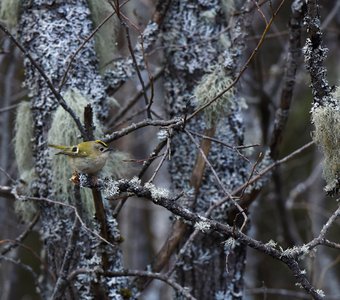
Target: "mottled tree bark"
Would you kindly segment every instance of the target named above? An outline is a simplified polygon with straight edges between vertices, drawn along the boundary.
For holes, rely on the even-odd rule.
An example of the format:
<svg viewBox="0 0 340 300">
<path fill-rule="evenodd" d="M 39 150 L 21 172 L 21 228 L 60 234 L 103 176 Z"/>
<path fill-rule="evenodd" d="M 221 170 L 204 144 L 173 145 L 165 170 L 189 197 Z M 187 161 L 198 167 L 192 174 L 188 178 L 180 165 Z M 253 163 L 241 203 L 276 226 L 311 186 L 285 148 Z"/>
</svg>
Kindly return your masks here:
<svg viewBox="0 0 340 300">
<path fill-rule="evenodd" d="M 179 116 L 192 113 L 198 106 L 194 93 L 197 85 L 204 75 L 218 72 L 223 77 L 234 79 L 236 71 L 240 68 L 238 59 L 243 49 L 243 41 L 245 30 L 244 15 L 234 23 L 230 23 L 231 28 L 226 30 L 230 17 L 232 6 L 226 8 L 221 1 L 172 1 L 165 19 L 163 29 L 163 42 L 166 60 L 165 79 L 166 96 L 168 103 L 168 111 L 170 116 Z M 205 235 L 199 234 L 184 255 L 183 261 L 179 264 L 176 270 L 176 277 L 182 285 L 191 288 L 193 295 L 199 299 L 214 299 L 219 296 L 224 299 L 242 299 L 243 276 L 246 254 L 246 247 L 237 243 L 232 245 L 223 243 L 225 239 L 216 234 Z M 212 171 L 203 161 L 196 146 L 185 133 L 179 133 L 172 139 L 172 159 L 170 165 L 170 172 L 174 190 L 185 190 L 192 193 L 192 202 L 186 204 L 199 213 L 204 213 L 216 201 L 225 196 Z M 238 146 L 243 143 L 243 122 L 240 114 L 241 102 L 236 95 L 232 95 L 232 100 L 235 104 L 228 113 L 218 115 L 214 120 L 208 122 L 206 116 L 201 114 L 188 122 L 185 129 L 216 138 L 230 145 Z M 230 191 L 244 182 L 248 171 L 244 161 L 236 152 L 221 145 L 202 139 L 201 146 L 225 188 Z M 234 207 L 231 201 L 214 212 L 213 217 L 222 222 L 233 224 L 233 217 L 228 217 L 228 209 Z M 211 88 L 218 83 L 213 81 Z M 224 79 L 217 77 L 216 81 Z M 187 230 L 186 237 L 191 232 Z"/>
<path fill-rule="evenodd" d="M 116 220 L 108 215 L 107 220 L 113 246 L 106 245 L 95 236 L 87 231 L 83 227 L 79 228 L 79 222 L 75 222 L 75 215 L 73 210 L 47 202 L 41 201 L 39 205 L 41 216 L 41 234 L 43 241 L 47 264 L 44 270 L 44 297 L 56 299 L 69 299 L 73 297 L 80 299 L 122 299 L 120 293 L 126 281 L 122 279 L 97 277 L 90 275 L 78 276 L 75 282 L 65 282 L 67 273 L 76 268 L 94 269 L 99 268 L 105 271 L 113 271 L 121 268 L 121 254 L 118 246 L 114 241 L 114 237 L 118 235 Z M 18 28 L 20 40 L 24 47 L 36 61 L 50 79 L 55 88 L 58 89 L 70 57 L 77 49 L 85 38 L 90 35 L 93 28 L 87 1 L 83 0 L 54 1 L 42 0 L 23 1 L 22 12 Z M 35 180 L 32 185 L 35 197 L 54 199 L 55 193 L 52 187 L 53 180 L 51 170 L 51 165 L 47 147 L 47 138 L 54 112 L 58 106 L 58 102 L 36 68 L 31 64 L 29 60 L 25 59 L 26 86 L 29 90 L 31 101 L 31 110 L 33 117 L 33 139 L 32 144 L 35 174 Z M 104 119 L 107 113 L 105 89 L 100 75 L 97 70 L 97 61 L 93 39 L 87 43 L 76 57 L 68 74 L 66 82 L 61 90 L 61 95 L 73 88 L 79 90 L 93 106 L 97 119 Z M 80 211 L 82 204 L 79 192 L 75 191 L 76 206 Z M 93 219 L 92 230 L 99 231 L 99 225 Z M 65 196 L 64 202 L 69 204 L 70 200 Z M 67 132 L 68 128 L 60 129 Z"/>
</svg>

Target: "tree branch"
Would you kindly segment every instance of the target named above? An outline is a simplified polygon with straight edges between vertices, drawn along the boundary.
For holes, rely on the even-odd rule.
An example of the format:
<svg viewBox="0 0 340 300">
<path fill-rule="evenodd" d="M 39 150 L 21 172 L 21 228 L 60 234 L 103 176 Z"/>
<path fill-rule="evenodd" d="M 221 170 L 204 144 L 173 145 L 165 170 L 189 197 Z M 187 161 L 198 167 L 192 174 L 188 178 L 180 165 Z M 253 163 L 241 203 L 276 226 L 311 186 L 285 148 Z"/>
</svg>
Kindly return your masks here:
<svg viewBox="0 0 340 300">
<path fill-rule="evenodd" d="M 78 269 L 70 273 L 67 279 L 68 282 L 71 282 L 77 276 L 83 274 L 89 274 L 102 275 L 108 277 L 132 277 L 130 276 L 146 277 L 160 280 L 166 283 L 172 287 L 177 291 L 188 299 L 192 300 L 196 300 L 188 291 L 186 288 L 181 286 L 177 283 L 169 278 L 165 275 L 159 273 L 155 273 L 146 271 L 134 270 L 127 270 L 129 269 L 119 271 L 111 272 L 103 272 L 98 270 Z"/>
</svg>

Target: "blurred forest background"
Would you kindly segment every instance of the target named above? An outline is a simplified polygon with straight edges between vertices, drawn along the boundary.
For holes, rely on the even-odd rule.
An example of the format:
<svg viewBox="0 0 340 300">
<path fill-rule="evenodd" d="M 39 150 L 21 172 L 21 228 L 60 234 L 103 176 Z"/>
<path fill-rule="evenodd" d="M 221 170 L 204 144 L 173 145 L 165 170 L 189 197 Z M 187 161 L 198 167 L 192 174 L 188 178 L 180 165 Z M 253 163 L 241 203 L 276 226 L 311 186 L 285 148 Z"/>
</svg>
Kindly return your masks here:
<svg viewBox="0 0 340 300">
<path fill-rule="evenodd" d="M 228 11 L 228 20 L 218 20 L 221 33 L 231 31 L 237 19 L 243 12 L 239 9 L 247 6 L 249 10 L 243 36 L 244 46 L 230 76 L 236 78 L 243 66 L 248 64 L 235 86 L 235 93 L 240 102 L 244 101 L 247 107 L 237 111 L 238 118 L 242 119 L 244 135 L 241 145 L 257 145 L 240 151 L 247 160 L 248 170 L 243 178 L 247 181 L 253 169 L 260 164 L 260 155 L 272 147 L 274 124 L 277 112 L 282 106 L 282 91 L 286 85 L 284 74 L 289 54 L 289 40 L 292 27 L 292 4 L 298 5 L 300 1 L 283 1 L 281 9 L 273 16 L 281 1 L 251 1 L 211 1 L 183 1 L 188 7 L 188 11 L 198 9 L 205 10 L 205 16 L 210 21 L 221 14 L 212 5 Z M 14 198 L 9 189 L 19 184 L 20 176 L 15 158 L 14 142 L 17 110 L 20 103 L 30 101 L 36 94 L 25 76 L 24 55 L 4 32 L 0 32 L 0 183 L 1 187 L 0 210 L 0 266 L 0 299 L 39 299 L 31 274 L 43 275 L 42 266 L 49 260 L 45 258 L 46 233 L 42 239 L 43 222 L 37 218 L 34 223 L 25 221 L 14 209 Z M 336 196 L 327 196 L 324 190 L 326 184 L 322 176 L 322 151 L 314 144 L 278 166 L 262 184 L 261 188 L 246 208 L 249 222 L 245 234 L 266 244 L 270 239 L 284 248 L 303 245 L 319 235 L 321 229 L 339 205 Z M 141 68 L 139 73 L 134 72 L 111 91 L 107 87 L 106 92 L 115 100 L 103 122 L 104 134 L 99 139 L 147 118 L 143 88 L 150 99 L 153 93 L 152 115 L 154 120 L 168 120 L 179 112 L 171 106 L 171 93 L 174 87 L 169 88 L 169 78 L 184 75 L 177 80 L 191 81 L 188 86 L 196 86 L 204 75 L 213 72 L 208 69 L 190 73 L 171 74 L 178 70 L 169 63 L 172 48 L 185 52 L 190 63 L 190 51 L 195 45 L 183 46 L 182 40 L 178 38 L 179 45 L 166 45 L 166 38 L 158 36 L 151 46 L 147 45 L 148 36 L 144 33 L 147 65 Z M 118 216 L 118 227 L 124 240 L 120 245 L 124 268 L 144 270 L 153 262 L 158 252 L 167 240 L 176 217 L 166 209 L 141 198 L 129 197 Z M 281 262 L 260 251 L 246 247 L 245 269 L 241 272 L 243 280 L 243 296 L 224 296 L 215 292 L 215 299 L 310 299 L 310 295 L 296 285 L 296 281 L 290 270 Z M 276 146 L 271 162 L 282 159 L 312 140 L 313 126 L 310 113 L 313 106 L 313 97 L 310 74 L 306 67 L 302 50 L 308 36 L 306 23 L 301 19 L 300 53 L 296 54 L 296 73 L 293 83 L 293 93 L 286 114 L 285 125 Z M 157 1 L 147 0 L 121 1 L 121 11 L 127 18 L 109 25 L 114 27 L 115 41 L 101 42 L 115 51 L 113 60 L 131 58 L 131 47 L 135 50 L 140 42 L 140 33 L 156 18 L 155 13 L 160 5 Z M 340 248 L 320 246 L 300 262 L 311 284 L 325 293 L 325 299 L 340 299 Z M 117 150 L 127 153 L 128 157 L 122 162 L 123 178 L 130 179 L 140 173 L 145 161 L 159 143 L 159 126 L 146 126 L 113 141 L 112 146 Z M 340 38 L 340 1 L 319 1 L 323 47 L 328 48 L 327 57 L 323 63 L 327 71 L 327 79 L 330 87 L 339 85 L 340 64 L 339 60 Z M 178 166 L 169 173 L 171 166 L 171 157 L 160 155 L 151 165 L 143 176 L 141 181 L 148 182 L 163 159 L 165 160 L 153 181 L 154 186 L 172 190 L 174 194 L 180 191 L 174 173 L 180 176 L 181 170 Z M 171 299 L 175 297 L 172 289 L 164 282 L 154 280 L 138 297 L 145 299 Z M 23 28 L 16 30 L 29 25 L 19 19 L 23 10 L 31 10 L 26 4 L 19 12 L 11 12 L 12 20 L 2 20 L 27 48 L 29 39 L 24 38 Z M 206 35 L 202 35 L 196 55 L 205 55 L 204 43 L 211 56 L 212 46 Z M 339 219 L 332 224 L 327 236 L 329 240 L 339 242 Z M 97 18 L 104 20 L 110 10 L 109 4 L 106 9 L 96 11 Z M 48 66 L 39 57 L 39 53 L 30 48 L 30 53 L 44 68 Z M 164 272 L 172 268 L 175 254 L 163 268 Z M 98 68 L 101 76 L 107 68 L 101 59 Z M 187 282 L 181 279 L 184 274 L 173 277 L 185 287 Z M 165 26 L 168 33 L 171 28 L 171 23 L 165 16 Z M 60 74 L 54 75 L 45 70 L 51 78 L 60 80 Z M 173 140 L 170 147 L 177 149 L 179 141 Z M 193 67 L 183 59 L 183 69 Z M 83 38 L 76 37 L 77 47 L 81 45 Z M 223 51 L 216 49 L 216 62 Z M 14 241 L 26 231 L 24 240 Z M 52 157 L 52 151 L 45 151 L 45 156 Z M 199 292 L 193 292 L 197 299 L 202 299 Z M 42 5 L 42 1 L 32 1 L 33 5 Z M 247 59 L 253 54 L 256 48 L 256 53 L 248 63 Z M 170 6 L 178 1 L 166 1 Z M 198 43 L 188 38 L 186 43 Z M 2 0 L 1 5 L 7 5 L 8 1 Z M 83 60 L 77 60 L 75 64 L 82 64 Z M 223 265 L 221 273 L 229 266 Z M 215 265 L 215 273 L 221 271 Z M 19 25 L 15 23 L 14 18 L 18 18 Z M 66 58 L 73 53 L 65 53 Z M 5 252 L 9 244 L 12 248 Z M 202 135 L 207 133 L 198 129 Z M 201 137 L 195 136 L 199 143 Z M 259 45 L 262 36 L 264 42 Z M 160 44 L 157 39 L 164 39 Z"/>
</svg>

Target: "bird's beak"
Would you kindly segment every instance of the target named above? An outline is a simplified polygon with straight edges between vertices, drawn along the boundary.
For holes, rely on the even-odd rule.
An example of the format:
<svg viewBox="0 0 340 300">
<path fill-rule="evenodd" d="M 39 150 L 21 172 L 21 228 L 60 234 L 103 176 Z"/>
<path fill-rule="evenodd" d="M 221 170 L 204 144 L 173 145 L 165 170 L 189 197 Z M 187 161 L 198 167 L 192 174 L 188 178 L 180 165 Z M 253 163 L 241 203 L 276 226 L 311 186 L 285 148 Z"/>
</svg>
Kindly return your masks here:
<svg viewBox="0 0 340 300">
<path fill-rule="evenodd" d="M 104 150 L 104 154 L 106 152 L 110 152 L 114 150 L 112 148 L 108 148 Z"/>
</svg>

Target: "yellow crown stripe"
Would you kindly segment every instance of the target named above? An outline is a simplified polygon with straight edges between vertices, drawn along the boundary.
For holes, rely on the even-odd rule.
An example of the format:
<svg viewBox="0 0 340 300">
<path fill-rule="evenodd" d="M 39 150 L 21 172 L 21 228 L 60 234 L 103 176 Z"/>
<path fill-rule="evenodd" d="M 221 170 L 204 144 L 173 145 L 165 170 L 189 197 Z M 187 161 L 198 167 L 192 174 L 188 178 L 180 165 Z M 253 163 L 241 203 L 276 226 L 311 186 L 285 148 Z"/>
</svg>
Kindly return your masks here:
<svg viewBox="0 0 340 300">
<path fill-rule="evenodd" d="M 107 148 L 108 148 L 108 145 L 104 142 L 100 140 L 96 140 L 95 142 L 100 144 Z"/>
</svg>

